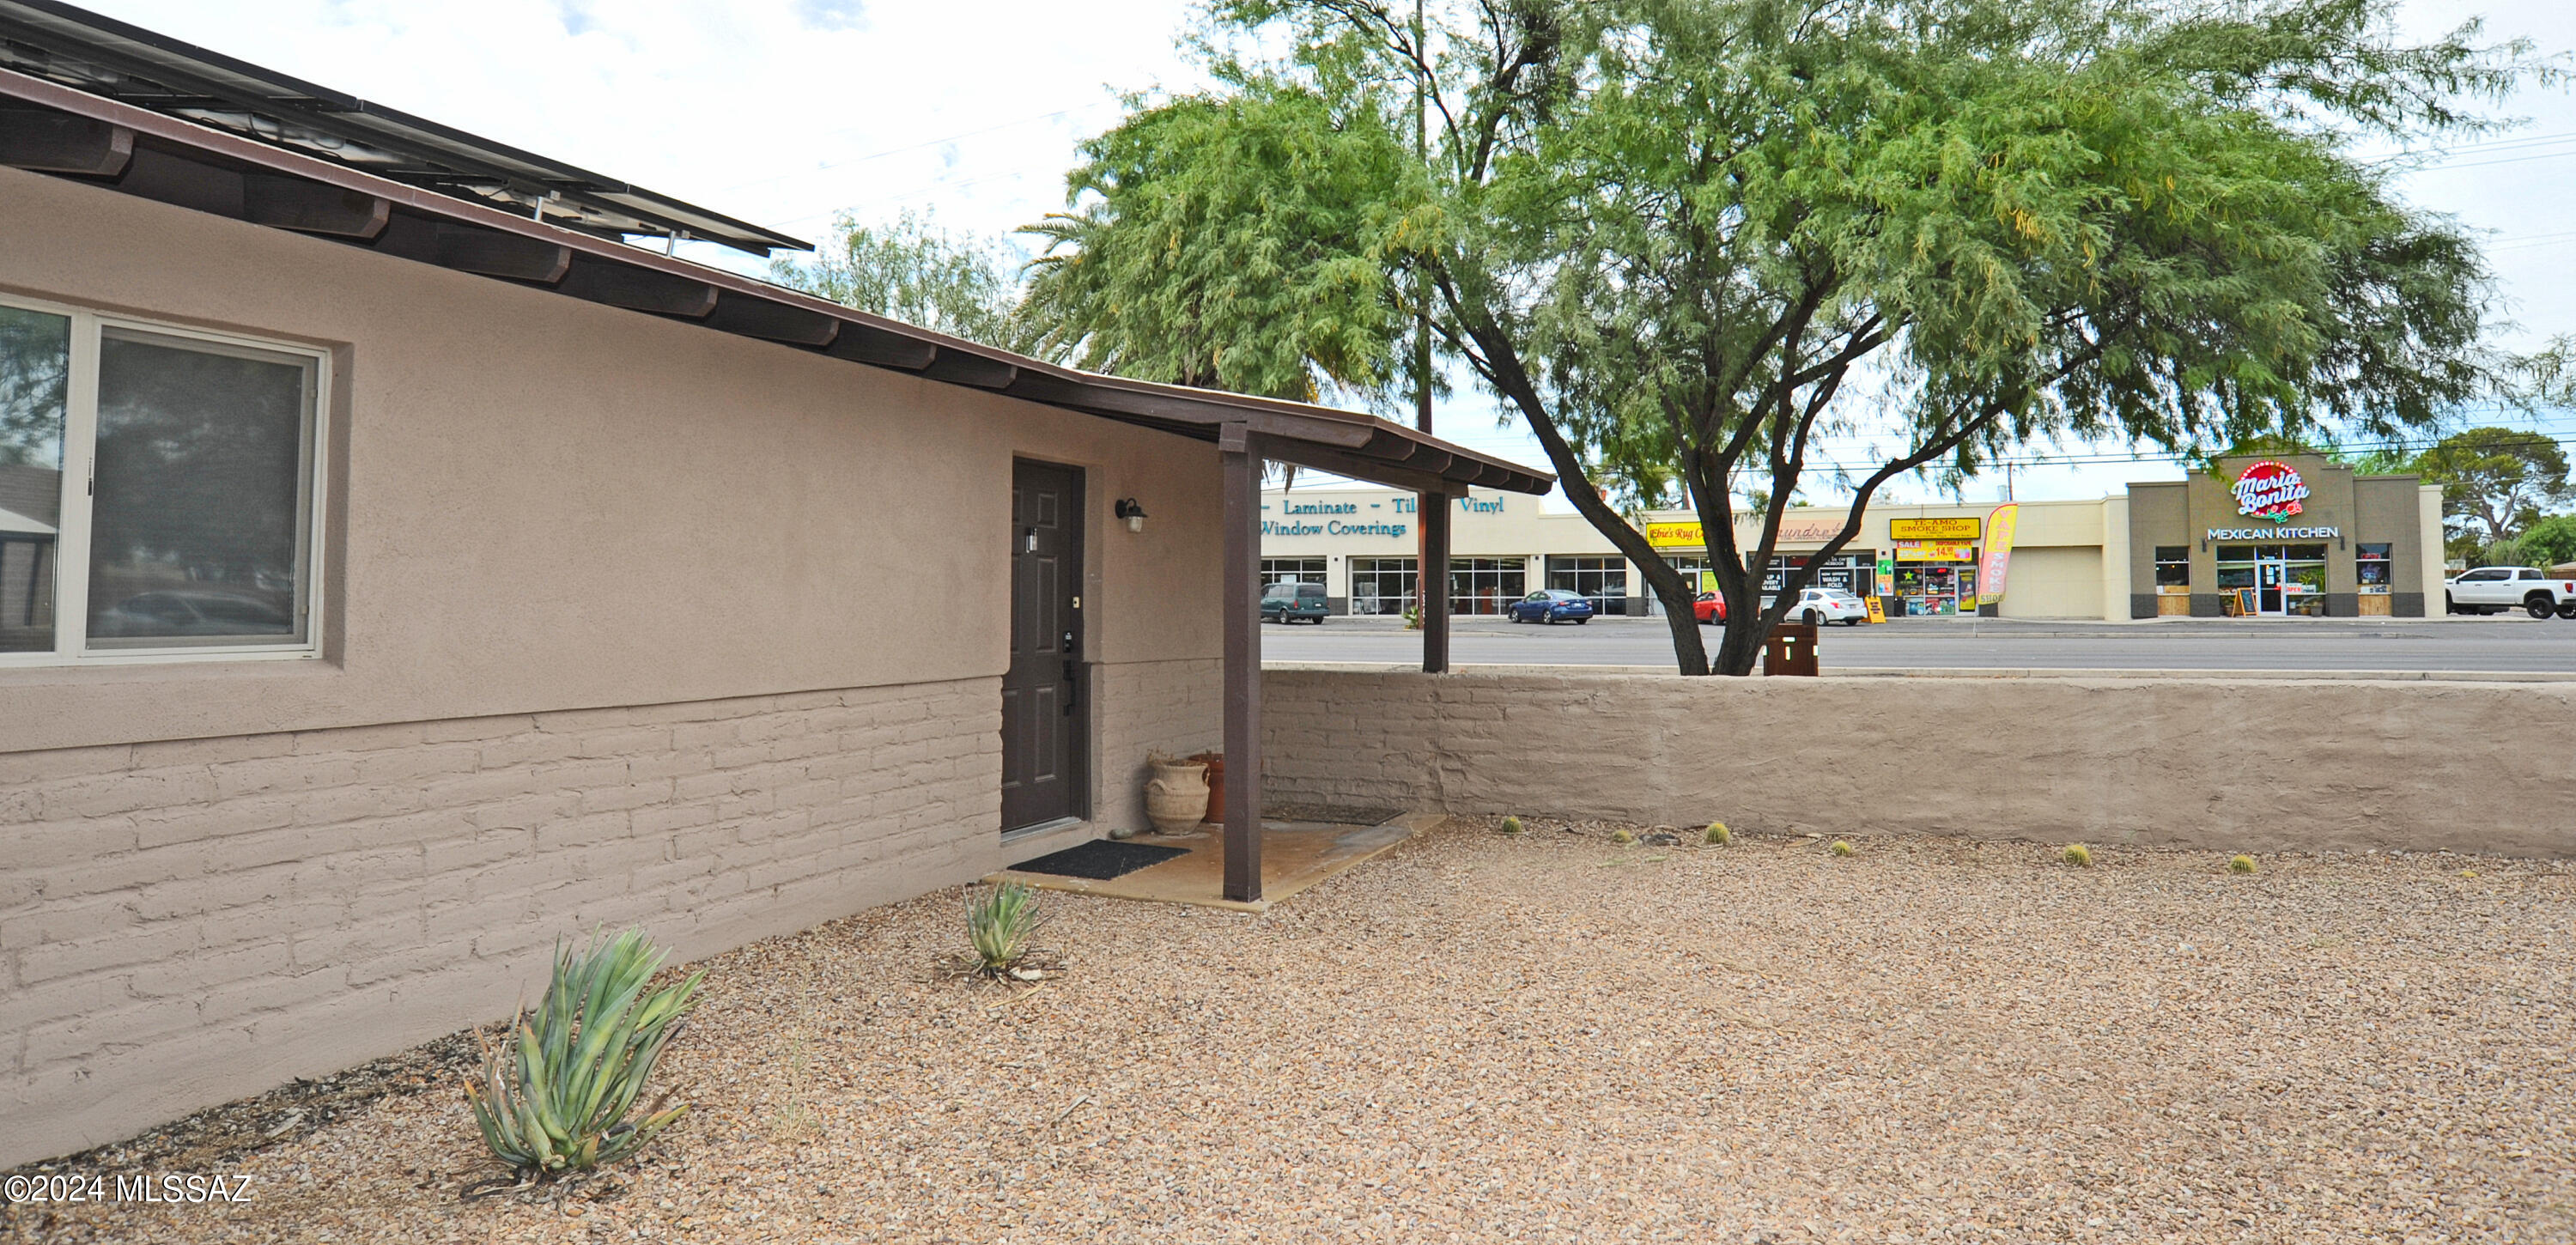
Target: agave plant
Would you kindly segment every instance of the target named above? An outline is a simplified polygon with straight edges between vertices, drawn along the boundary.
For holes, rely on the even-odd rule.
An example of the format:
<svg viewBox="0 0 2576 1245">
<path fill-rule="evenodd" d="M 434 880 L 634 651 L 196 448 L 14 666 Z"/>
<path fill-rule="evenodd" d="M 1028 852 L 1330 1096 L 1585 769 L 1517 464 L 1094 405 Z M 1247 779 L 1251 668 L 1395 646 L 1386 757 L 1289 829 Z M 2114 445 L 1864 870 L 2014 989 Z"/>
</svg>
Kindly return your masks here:
<svg viewBox="0 0 2576 1245">
<path fill-rule="evenodd" d="M 1007 882 L 967 898 L 968 932 L 978 970 L 989 976 L 1002 976 L 1028 954 L 1030 939 L 1039 923 L 1034 890 L 1023 883 Z"/>
<path fill-rule="evenodd" d="M 525 1180 L 550 1178 L 624 1160 L 686 1112 L 685 1104 L 666 1107 L 667 1093 L 636 1119 L 629 1119 L 665 1045 L 690 1009 L 704 972 L 647 995 L 644 990 L 666 957 L 637 930 L 630 930 L 603 944 L 596 935 L 580 952 L 559 944 L 550 984 L 534 1016 L 522 1009 L 514 1021 L 512 1040 L 500 1051 L 487 1048 L 479 1084 L 469 1079 L 466 1093 L 490 1152 Z"/>
</svg>

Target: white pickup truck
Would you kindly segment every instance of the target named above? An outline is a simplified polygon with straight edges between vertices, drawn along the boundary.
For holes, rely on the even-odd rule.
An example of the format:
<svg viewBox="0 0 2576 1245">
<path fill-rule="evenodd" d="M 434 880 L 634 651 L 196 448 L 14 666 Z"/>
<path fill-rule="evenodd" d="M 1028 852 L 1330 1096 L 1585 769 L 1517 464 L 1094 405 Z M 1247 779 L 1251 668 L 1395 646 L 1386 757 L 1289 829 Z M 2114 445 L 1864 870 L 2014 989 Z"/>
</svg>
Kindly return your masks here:
<svg viewBox="0 0 2576 1245">
<path fill-rule="evenodd" d="M 2448 613 L 2491 614 L 2517 608 L 2525 609 L 2535 619 L 2556 616 L 2576 621 L 2576 578 L 2552 577 L 2535 567 L 2480 567 L 2463 572 L 2446 582 L 2446 605 Z"/>
</svg>

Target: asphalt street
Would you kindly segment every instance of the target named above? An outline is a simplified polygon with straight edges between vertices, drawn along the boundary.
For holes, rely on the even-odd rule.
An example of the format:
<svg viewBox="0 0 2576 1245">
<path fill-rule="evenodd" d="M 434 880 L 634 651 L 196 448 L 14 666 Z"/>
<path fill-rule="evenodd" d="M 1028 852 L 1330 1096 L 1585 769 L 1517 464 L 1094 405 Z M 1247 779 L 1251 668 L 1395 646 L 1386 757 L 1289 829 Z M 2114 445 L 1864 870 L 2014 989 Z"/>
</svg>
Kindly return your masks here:
<svg viewBox="0 0 2576 1245">
<path fill-rule="evenodd" d="M 1976 619 L 1907 619 L 1874 626 L 1823 628 L 1818 647 L 1823 669 L 2040 669 L 2279 670 L 2414 672 L 2576 673 L 2576 621 L 2509 616 L 2414 620 L 2154 620 L 2127 624 Z M 1670 667 L 1671 636 L 1663 620 L 1604 617 L 1585 625 L 1520 625 L 1480 617 L 1455 619 L 1451 659 L 1458 664 L 1562 664 Z M 1269 662 L 1418 662 L 1421 637 L 1391 618 L 1336 617 L 1321 625 L 1263 626 L 1263 657 Z M 1713 647 L 1718 631 L 1706 627 L 1701 633 Z"/>
</svg>

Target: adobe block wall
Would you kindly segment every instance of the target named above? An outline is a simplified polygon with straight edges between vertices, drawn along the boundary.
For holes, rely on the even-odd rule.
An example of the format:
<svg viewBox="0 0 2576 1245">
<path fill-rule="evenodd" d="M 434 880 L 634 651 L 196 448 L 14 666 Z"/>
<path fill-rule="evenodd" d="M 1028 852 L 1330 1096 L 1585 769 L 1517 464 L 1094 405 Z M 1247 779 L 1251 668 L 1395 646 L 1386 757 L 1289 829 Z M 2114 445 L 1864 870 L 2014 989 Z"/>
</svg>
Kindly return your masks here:
<svg viewBox="0 0 2576 1245">
<path fill-rule="evenodd" d="M 2238 850 L 2441 849 L 2534 856 L 2576 856 L 2576 823 L 2566 815 L 2569 773 L 2565 748 L 2532 743 L 2576 738 L 2576 684 L 2299 679 L 1976 677 L 1724 679 L 1520 668 L 1450 674 L 1273 668 L 1264 677 L 1268 800 L 1619 819 L 1688 826 L 1714 820 L 1761 831 L 1942 834 Z"/>
<path fill-rule="evenodd" d="M 1143 805 L 1149 751 L 1185 756 L 1222 749 L 1223 662 L 1217 658 L 1110 664 L 1098 668 L 1095 675 L 1099 777 L 1093 820 L 1100 829 L 1150 830 Z"/>
<path fill-rule="evenodd" d="M 13 848 L 0 896 L 0 1166 L 76 1151 L 208 1105 L 389 1053 L 461 1026 L 494 1020 L 539 991 L 557 937 L 639 923 L 680 958 L 692 958 L 965 880 L 1066 842 L 999 839 L 998 679 L 970 679 L 861 689 L 0 755 L 0 838 Z"/>
</svg>

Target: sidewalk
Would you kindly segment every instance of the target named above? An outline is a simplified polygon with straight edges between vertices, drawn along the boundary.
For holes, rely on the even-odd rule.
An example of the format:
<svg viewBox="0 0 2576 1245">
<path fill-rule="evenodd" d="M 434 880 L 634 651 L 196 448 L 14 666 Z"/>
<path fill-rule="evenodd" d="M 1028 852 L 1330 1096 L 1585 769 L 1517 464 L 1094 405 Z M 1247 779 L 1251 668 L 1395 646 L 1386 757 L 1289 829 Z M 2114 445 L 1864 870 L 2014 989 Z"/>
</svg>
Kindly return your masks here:
<svg viewBox="0 0 2576 1245">
<path fill-rule="evenodd" d="M 2576 634 L 2576 623 L 2555 619 L 2538 621 L 2518 612 L 2506 615 L 2408 618 L 2235 618 L 2221 619 L 2170 617 L 2134 620 L 1992 618 L 1960 617 L 1895 619 L 1866 628 L 1873 633 L 1917 639 L 2027 637 L 2086 638 L 2138 638 L 2145 635 L 2290 636 L 2484 636 L 2497 626 L 2565 627 Z M 1323 628 L 1395 633 L 1405 630 L 1401 618 L 1390 615 L 1332 616 Z M 1526 626 L 1497 615 L 1452 615 L 1452 632 L 1510 632 Z M 1596 628 L 1668 630 L 1668 620 L 1661 615 L 1642 617 L 1602 615 L 1583 625 Z"/>
</svg>

